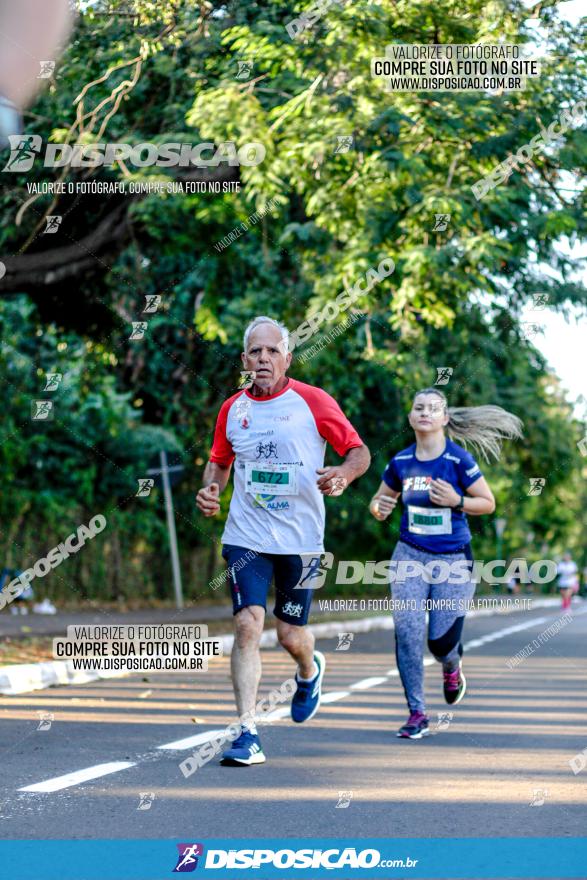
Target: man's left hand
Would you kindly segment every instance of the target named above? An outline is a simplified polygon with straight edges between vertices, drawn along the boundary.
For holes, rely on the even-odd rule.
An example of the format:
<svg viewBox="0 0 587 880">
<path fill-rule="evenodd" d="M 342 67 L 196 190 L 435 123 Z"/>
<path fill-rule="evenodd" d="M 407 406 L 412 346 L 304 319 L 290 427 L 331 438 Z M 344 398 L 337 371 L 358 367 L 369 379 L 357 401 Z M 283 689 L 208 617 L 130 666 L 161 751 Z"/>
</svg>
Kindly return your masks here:
<svg viewBox="0 0 587 880">
<path fill-rule="evenodd" d="M 339 466 L 318 469 L 316 473 L 321 475 L 317 482 L 317 485 L 321 493 L 328 496 L 340 496 L 348 486 L 349 482 L 342 467 Z"/>
</svg>

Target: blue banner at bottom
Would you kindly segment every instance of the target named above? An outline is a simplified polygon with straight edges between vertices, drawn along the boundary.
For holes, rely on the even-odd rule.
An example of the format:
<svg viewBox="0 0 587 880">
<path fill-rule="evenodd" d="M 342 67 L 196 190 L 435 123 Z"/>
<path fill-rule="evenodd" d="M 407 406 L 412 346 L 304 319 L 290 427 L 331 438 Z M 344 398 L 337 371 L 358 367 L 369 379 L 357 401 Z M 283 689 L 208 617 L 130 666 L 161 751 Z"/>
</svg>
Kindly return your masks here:
<svg viewBox="0 0 587 880">
<path fill-rule="evenodd" d="M 323 877 L 339 880 L 378 878 L 389 880 L 399 878 L 445 880 L 505 880 L 549 878 L 583 880 L 587 877 L 587 838 L 352 839 L 201 839 L 184 837 L 174 840 L 42 840 L 0 841 L 1 880 L 93 880 L 165 880 L 184 873 L 205 879 L 232 880 L 239 877 L 263 880 L 312 880 Z"/>
</svg>

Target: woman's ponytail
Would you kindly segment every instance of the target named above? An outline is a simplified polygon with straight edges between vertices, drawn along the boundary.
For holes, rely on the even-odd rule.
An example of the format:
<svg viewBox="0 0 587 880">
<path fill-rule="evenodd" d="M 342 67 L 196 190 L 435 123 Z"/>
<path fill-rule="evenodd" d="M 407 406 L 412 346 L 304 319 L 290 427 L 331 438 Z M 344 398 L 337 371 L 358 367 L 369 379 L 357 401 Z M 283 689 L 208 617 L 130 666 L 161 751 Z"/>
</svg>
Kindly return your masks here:
<svg viewBox="0 0 587 880">
<path fill-rule="evenodd" d="M 471 445 L 488 463 L 491 457 L 498 459 L 501 452 L 501 447 L 503 439 L 520 439 L 523 435 L 522 431 L 523 423 L 518 417 L 499 406 L 491 405 L 486 405 L 474 407 L 449 407 L 445 395 L 435 387 L 416 392 L 419 394 L 435 394 L 443 400 L 444 406 L 449 416 L 449 421 L 446 427 L 447 433 L 452 440 L 465 446 Z"/>
</svg>

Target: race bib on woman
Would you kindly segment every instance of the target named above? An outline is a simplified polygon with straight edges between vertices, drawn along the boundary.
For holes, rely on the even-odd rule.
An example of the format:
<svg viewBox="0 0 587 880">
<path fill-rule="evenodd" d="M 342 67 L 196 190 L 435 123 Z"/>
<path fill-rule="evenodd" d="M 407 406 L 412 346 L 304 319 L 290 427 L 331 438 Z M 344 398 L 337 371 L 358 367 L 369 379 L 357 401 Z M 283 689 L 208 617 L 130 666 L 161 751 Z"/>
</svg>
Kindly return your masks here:
<svg viewBox="0 0 587 880">
<path fill-rule="evenodd" d="M 408 505 L 408 528 L 411 533 L 421 535 L 441 535 L 452 534 L 452 512 L 451 508 L 425 508 L 412 505 Z"/>
</svg>

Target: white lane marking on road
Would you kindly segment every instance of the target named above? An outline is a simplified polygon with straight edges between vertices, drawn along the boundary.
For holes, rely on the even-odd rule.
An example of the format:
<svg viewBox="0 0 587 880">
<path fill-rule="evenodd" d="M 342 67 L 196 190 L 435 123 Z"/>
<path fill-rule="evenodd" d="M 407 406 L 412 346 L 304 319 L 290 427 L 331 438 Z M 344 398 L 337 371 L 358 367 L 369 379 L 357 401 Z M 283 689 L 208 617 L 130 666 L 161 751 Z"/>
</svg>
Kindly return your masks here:
<svg viewBox="0 0 587 880">
<path fill-rule="evenodd" d="M 220 735 L 225 734 L 226 728 L 222 729 L 203 732 L 188 737 L 158 746 L 157 749 L 162 750 L 185 750 L 197 745 L 200 745 L 213 739 Z"/>
<path fill-rule="evenodd" d="M 463 647 L 466 650 L 472 647 L 478 647 L 517 632 L 531 628 L 546 622 L 551 618 L 540 617 L 524 623 L 502 629 L 473 640 L 464 644 Z"/>
<path fill-rule="evenodd" d="M 502 629 L 465 643 L 463 647 L 467 650 L 474 647 L 478 647 L 519 631 L 531 628 L 546 622 L 551 618 L 541 617 L 524 623 Z M 437 661 L 432 657 L 426 657 L 423 661 L 424 666 L 434 665 Z M 386 675 L 390 677 L 399 675 L 397 668 L 388 671 Z"/>
<path fill-rule="evenodd" d="M 20 789 L 20 791 L 37 792 L 52 792 L 133 766 L 137 762 L 113 762 L 100 765 Z M 546 622 L 551 618 L 541 617 L 520 624 L 502 629 L 466 643 L 463 648 L 477 647 L 516 632 L 531 628 Z M 208 741 L 225 732 L 224 728 L 199 734 L 156 747 L 162 750 L 183 750 Z M 348 686 L 354 691 L 371 687 L 384 682 L 386 678 L 398 675 L 398 669 L 390 669 L 384 677 L 373 677 L 361 680 L 353 685 Z M 351 694 L 351 690 L 328 692 L 322 695 L 321 704 L 332 703 L 345 698 Z M 275 717 L 289 714 L 289 708 L 281 708 L 270 714 Z M 428 657 L 423 660 L 425 666 L 436 663 L 435 658 Z M 585 613 L 587 609 L 583 609 L 578 613 Z"/>
<path fill-rule="evenodd" d="M 67 774 L 39 783 L 28 786 L 18 789 L 19 791 L 28 792 L 53 792 L 57 791 L 117 772 L 130 767 L 136 766 L 136 762 L 109 762 L 84 769 Z"/>
<path fill-rule="evenodd" d="M 332 703 L 344 698 L 350 694 L 349 690 L 344 691 L 334 691 L 323 694 L 321 698 L 321 705 L 324 704 Z"/>
<path fill-rule="evenodd" d="M 371 688 L 386 682 L 388 676 L 379 676 L 377 677 L 372 677 L 363 679 L 355 683 L 350 685 L 351 690 L 362 690 Z"/>
</svg>

